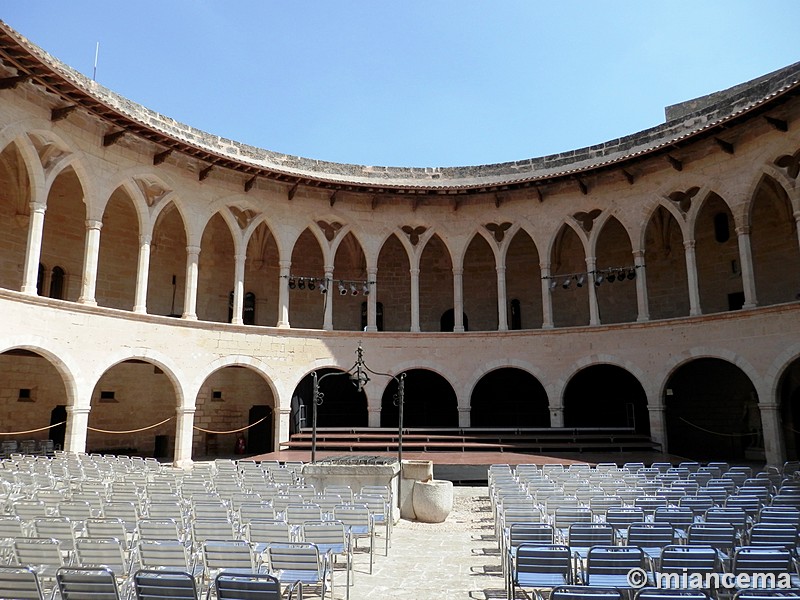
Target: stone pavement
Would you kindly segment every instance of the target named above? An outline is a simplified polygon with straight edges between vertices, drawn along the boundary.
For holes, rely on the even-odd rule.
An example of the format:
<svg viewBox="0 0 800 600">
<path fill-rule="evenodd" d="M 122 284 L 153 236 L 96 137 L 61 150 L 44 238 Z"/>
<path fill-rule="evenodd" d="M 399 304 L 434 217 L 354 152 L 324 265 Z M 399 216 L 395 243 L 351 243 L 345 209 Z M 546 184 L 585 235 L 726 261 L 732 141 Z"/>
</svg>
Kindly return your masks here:
<svg viewBox="0 0 800 600">
<path fill-rule="evenodd" d="M 385 598 L 411 600 L 484 600 L 505 598 L 504 585 L 500 567 L 500 559 L 493 533 L 493 521 L 486 487 L 458 487 L 454 488 L 454 508 L 445 522 L 440 524 L 426 524 L 402 520 L 395 526 L 388 558 L 384 554 L 384 541 L 381 536 L 377 541 L 373 575 L 369 574 L 368 544 L 363 543 L 356 554 L 354 582 L 350 592 L 350 600 L 379 600 Z M 345 598 L 345 572 L 337 569 L 335 599 Z"/>
</svg>

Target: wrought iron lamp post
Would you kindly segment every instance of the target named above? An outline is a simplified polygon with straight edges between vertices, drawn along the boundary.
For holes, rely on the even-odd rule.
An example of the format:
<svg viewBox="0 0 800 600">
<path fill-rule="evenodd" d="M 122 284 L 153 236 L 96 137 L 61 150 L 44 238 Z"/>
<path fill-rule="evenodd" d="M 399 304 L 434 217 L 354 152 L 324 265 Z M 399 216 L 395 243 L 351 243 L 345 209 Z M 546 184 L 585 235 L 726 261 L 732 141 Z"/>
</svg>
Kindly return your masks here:
<svg viewBox="0 0 800 600">
<path fill-rule="evenodd" d="M 358 392 L 362 391 L 364 387 L 370 380 L 369 374 L 388 377 L 394 380 L 397 384 L 398 388 L 393 400 L 398 409 L 398 461 L 400 468 L 398 475 L 398 506 L 400 496 L 402 476 L 403 423 L 404 385 L 406 374 L 402 373 L 397 376 L 372 370 L 366 364 L 363 357 L 363 349 L 360 341 L 356 352 L 357 356 L 356 361 L 352 367 L 346 371 L 328 373 L 319 377 L 315 370 L 312 374 L 313 387 L 312 402 L 312 436 L 311 463 L 316 464 L 317 428 L 317 407 L 324 402 L 324 394 L 320 389 L 321 382 L 328 377 L 339 376 L 348 376 Z"/>
</svg>

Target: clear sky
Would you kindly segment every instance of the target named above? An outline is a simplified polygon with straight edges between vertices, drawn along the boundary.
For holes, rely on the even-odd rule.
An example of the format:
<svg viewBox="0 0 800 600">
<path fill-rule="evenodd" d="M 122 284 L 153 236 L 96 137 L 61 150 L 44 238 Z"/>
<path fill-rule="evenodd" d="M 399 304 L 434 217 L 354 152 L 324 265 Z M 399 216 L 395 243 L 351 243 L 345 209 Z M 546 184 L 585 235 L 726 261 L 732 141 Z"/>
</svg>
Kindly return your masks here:
<svg viewBox="0 0 800 600">
<path fill-rule="evenodd" d="M 665 106 L 717 91 L 800 61 L 796 0 L 627 0 L 487 1 L 469 0 L 335 1 L 207 0 L 5 0 L 0 19 L 67 64 L 92 77 L 96 43 L 100 43 L 97 82 L 145 106 L 199 129 L 271 150 L 324 160 L 371 165 L 446 166 L 504 162 L 576 149 L 640 131 L 663 122 Z"/>
</svg>

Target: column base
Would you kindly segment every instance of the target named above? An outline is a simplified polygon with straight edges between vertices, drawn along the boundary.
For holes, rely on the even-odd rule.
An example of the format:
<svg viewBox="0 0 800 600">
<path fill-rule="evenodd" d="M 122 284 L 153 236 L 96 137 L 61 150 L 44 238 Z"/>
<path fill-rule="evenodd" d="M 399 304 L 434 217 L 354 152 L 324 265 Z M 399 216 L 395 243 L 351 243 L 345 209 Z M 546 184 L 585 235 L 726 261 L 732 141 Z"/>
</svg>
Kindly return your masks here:
<svg viewBox="0 0 800 600">
<path fill-rule="evenodd" d="M 97 304 L 96 300 L 92 298 L 87 298 L 81 297 L 76 301 L 80 304 L 82 304 L 88 306 L 97 306 Z"/>
</svg>

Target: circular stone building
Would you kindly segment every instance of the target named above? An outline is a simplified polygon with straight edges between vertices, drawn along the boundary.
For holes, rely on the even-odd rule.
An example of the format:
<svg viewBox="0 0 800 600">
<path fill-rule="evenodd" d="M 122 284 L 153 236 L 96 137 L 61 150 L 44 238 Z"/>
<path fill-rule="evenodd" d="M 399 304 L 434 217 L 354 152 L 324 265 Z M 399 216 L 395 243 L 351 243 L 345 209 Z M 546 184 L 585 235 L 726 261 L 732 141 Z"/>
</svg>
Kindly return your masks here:
<svg viewBox="0 0 800 600">
<path fill-rule="evenodd" d="M 250 452 L 271 451 L 290 438 L 308 400 L 310 374 L 349 369 L 360 342 L 372 370 L 407 375 L 405 424 L 411 427 L 633 427 L 673 453 L 693 457 L 764 458 L 773 465 L 797 456 L 800 445 L 800 238 L 800 63 L 719 93 L 667 108 L 665 124 L 599 145 L 519 162 L 456 168 L 396 168 L 335 164 L 278 154 L 205 133 L 140 106 L 89 80 L 0 23 L 0 418 L 3 440 L 53 440 L 71 451 L 129 451 L 174 457 L 176 464 L 233 451 L 235 437 L 224 433 L 258 423 L 246 432 Z M 375 376 L 361 393 L 329 391 L 319 413 L 319 425 L 371 427 L 397 425 L 391 379 Z"/>
</svg>

